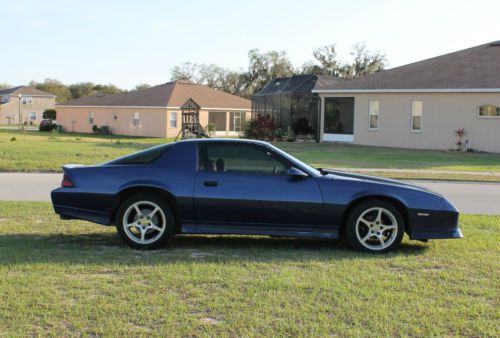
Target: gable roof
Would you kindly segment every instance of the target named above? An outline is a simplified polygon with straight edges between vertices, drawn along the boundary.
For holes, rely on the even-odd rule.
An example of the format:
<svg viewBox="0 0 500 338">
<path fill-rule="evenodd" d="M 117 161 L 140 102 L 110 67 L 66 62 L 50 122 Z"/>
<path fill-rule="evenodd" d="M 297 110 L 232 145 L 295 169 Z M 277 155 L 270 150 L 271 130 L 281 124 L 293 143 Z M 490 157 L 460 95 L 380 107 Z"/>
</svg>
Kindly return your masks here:
<svg viewBox="0 0 500 338">
<path fill-rule="evenodd" d="M 41 96 L 56 97 L 56 96 L 50 93 L 43 91 L 37 89 L 32 87 L 26 86 L 18 86 L 16 87 L 10 88 L 8 89 L 0 90 L 0 95 L 12 95 L 16 96 L 20 94 L 24 96 Z"/>
<path fill-rule="evenodd" d="M 318 93 L 325 92 L 399 92 L 415 92 L 419 91 L 430 92 L 462 92 L 466 91 L 481 92 L 500 92 L 500 40 L 478 46 L 394 68 L 351 80 L 324 85 L 317 84 L 313 91 Z"/>
<path fill-rule="evenodd" d="M 251 109 L 251 101 L 234 95 L 202 85 L 183 80 L 177 80 L 142 90 L 128 93 L 108 94 L 84 97 L 58 104 L 58 106 L 86 106 L 145 107 L 173 107 L 178 108 L 190 98 L 191 98 L 203 108 Z"/>
</svg>

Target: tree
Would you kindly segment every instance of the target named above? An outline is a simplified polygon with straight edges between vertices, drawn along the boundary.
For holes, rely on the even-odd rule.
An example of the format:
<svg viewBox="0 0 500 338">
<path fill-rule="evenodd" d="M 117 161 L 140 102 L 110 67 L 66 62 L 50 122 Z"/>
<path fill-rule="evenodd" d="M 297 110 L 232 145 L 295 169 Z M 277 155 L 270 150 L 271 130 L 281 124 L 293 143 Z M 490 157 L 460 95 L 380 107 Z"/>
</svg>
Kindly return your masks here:
<svg viewBox="0 0 500 338">
<path fill-rule="evenodd" d="M 271 51 L 264 53 L 260 53 L 258 49 L 253 49 L 248 52 L 249 64 L 247 75 L 247 89 L 251 96 L 255 92 L 261 89 L 272 79 L 276 77 L 286 77 L 294 74 L 293 67 L 285 51 Z"/>
<path fill-rule="evenodd" d="M 172 75 L 171 76 L 171 81 L 180 80 L 190 80 L 188 81 L 198 82 L 197 74 L 198 72 L 198 68 L 199 68 L 197 64 L 189 62 L 185 62 L 180 65 L 174 67 L 171 71 Z"/>
<path fill-rule="evenodd" d="M 95 84 L 91 82 L 80 82 L 82 83 L 78 83 L 70 85 L 69 88 L 72 98 L 75 99 L 82 97 L 95 95 L 95 89 L 94 91 Z"/>
<path fill-rule="evenodd" d="M 347 79 L 351 79 L 378 72 L 384 69 L 387 62 L 385 54 L 380 52 L 372 52 L 367 49 L 365 43 L 356 43 L 352 48 L 351 55 L 353 56 L 353 60 L 350 64 L 346 64 L 340 69 L 340 73 L 341 77 Z"/>
<path fill-rule="evenodd" d="M 228 71 L 221 67 L 215 64 L 211 64 L 207 65 L 202 64 L 197 66 L 197 75 L 196 77 L 198 82 L 200 83 L 216 89 L 221 89 L 225 81 L 226 74 Z"/>
<path fill-rule="evenodd" d="M 321 70 L 320 74 L 325 75 L 337 76 L 339 71 L 339 63 L 337 59 L 337 55 L 335 43 L 330 45 L 323 46 L 314 50 L 313 53 L 314 58 L 319 62 L 319 66 Z"/>
<path fill-rule="evenodd" d="M 134 89 L 131 91 L 139 91 L 147 89 L 151 87 L 152 86 L 146 83 L 143 83 L 141 84 L 136 85 Z"/>
<path fill-rule="evenodd" d="M 229 71 L 225 75 L 225 77 L 222 85 L 221 90 L 232 94 L 244 97 L 251 97 L 244 91 L 247 86 L 245 73 L 241 72 Z"/>
<path fill-rule="evenodd" d="M 93 89 L 96 93 L 111 94 L 121 93 L 125 92 L 124 90 L 112 84 L 103 85 L 99 84 L 98 84 L 94 86 Z"/>
<path fill-rule="evenodd" d="M 0 83 L 0 90 L 12 88 L 12 86 L 6 83 Z"/>
<path fill-rule="evenodd" d="M 43 113 L 42 117 L 44 118 L 42 119 L 47 119 L 56 120 L 56 110 L 54 109 L 46 109 Z"/>
<path fill-rule="evenodd" d="M 56 102 L 60 103 L 68 100 L 72 98 L 71 93 L 68 87 L 61 82 L 55 79 L 48 78 L 42 83 L 38 83 L 32 80 L 29 85 L 38 89 L 52 94 L 57 96 L 56 98 Z"/>
</svg>

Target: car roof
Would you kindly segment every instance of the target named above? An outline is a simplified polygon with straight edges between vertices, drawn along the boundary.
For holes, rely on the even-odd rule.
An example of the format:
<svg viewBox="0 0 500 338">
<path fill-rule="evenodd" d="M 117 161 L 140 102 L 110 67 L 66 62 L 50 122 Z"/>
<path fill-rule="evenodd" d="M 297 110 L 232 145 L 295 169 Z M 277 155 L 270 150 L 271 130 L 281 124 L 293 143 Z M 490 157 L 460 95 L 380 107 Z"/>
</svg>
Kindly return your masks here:
<svg viewBox="0 0 500 338">
<path fill-rule="evenodd" d="M 264 141 L 250 139 L 232 138 L 201 138 L 197 139 L 193 139 L 181 140 L 177 142 L 195 142 L 199 143 L 214 142 L 222 142 L 243 143 L 249 143 L 263 145 L 269 145 L 269 143 Z"/>
</svg>

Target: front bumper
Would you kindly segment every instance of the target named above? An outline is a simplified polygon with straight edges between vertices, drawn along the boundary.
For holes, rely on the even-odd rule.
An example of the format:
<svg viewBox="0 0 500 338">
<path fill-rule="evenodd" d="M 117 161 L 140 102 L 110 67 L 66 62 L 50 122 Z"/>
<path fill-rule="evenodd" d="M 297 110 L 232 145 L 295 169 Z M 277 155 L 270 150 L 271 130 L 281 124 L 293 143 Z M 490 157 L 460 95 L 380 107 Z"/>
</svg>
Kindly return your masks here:
<svg viewBox="0 0 500 338">
<path fill-rule="evenodd" d="M 442 198 L 442 210 L 413 210 L 411 213 L 411 224 L 409 233 L 410 239 L 418 240 L 437 239 L 446 239 L 463 238 L 463 235 L 459 226 L 459 212 L 457 208 L 446 199 Z"/>
</svg>

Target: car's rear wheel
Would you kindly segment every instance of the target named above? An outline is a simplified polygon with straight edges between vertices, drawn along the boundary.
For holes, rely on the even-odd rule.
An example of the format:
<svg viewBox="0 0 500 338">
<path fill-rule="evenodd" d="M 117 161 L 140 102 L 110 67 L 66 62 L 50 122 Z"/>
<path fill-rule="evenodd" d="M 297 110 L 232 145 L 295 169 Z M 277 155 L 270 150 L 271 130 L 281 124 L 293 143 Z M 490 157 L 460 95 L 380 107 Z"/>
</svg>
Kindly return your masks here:
<svg viewBox="0 0 500 338">
<path fill-rule="evenodd" d="M 392 204 L 386 201 L 373 199 L 363 202 L 354 208 L 349 215 L 346 227 L 346 238 L 351 247 L 367 252 L 376 253 L 384 253 L 393 250 L 401 241 L 404 234 L 404 220 L 399 210 Z"/>
<path fill-rule="evenodd" d="M 122 203 L 117 213 L 116 220 L 116 225 L 118 232 L 125 243 L 134 248 L 141 249 L 151 249 L 156 248 L 164 244 L 173 233 L 174 225 L 174 219 L 172 211 L 168 204 L 156 195 L 143 194 L 133 196 Z"/>
</svg>

